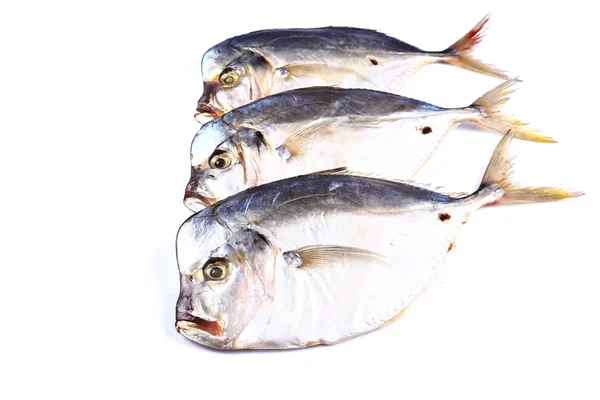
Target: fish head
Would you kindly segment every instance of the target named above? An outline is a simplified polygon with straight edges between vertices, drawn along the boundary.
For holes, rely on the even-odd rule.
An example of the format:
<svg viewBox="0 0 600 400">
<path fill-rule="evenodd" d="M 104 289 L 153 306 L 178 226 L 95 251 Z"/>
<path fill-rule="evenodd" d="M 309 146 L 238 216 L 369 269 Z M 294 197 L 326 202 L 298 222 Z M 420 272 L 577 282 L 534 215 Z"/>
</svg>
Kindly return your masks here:
<svg viewBox="0 0 600 400">
<path fill-rule="evenodd" d="M 264 97 L 269 94 L 271 77 L 274 70 L 269 62 L 260 54 L 249 51 L 241 53 L 236 49 L 234 53 L 229 47 L 225 49 L 219 54 L 215 53 L 219 50 L 210 49 L 205 55 L 202 62 L 203 66 L 204 90 L 202 95 L 198 102 L 196 118 L 197 122 L 204 122 L 222 115 L 234 109 Z"/>
<path fill-rule="evenodd" d="M 223 118 L 217 119 L 203 126 L 193 140 L 191 150 L 191 175 L 185 193 L 184 204 L 193 211 L 198 211 L 215 203 L 220 200 L 261 183 L 261 164 L 266 158 L 271 149 L 261 132 L 255 129 L 244 126 L 236 127 L 224 121 L 229 114 Z"/>
<path fill-rule="evenodd" d="M 226 228 L 207 212 L 200 212 L 189 219 L 180 228 L 177 239 L 177 257 L 180 275 L 180 293 L 176 308 L 176 328 L 179 333 L 193 341 L 216 349 L 228 349 L 257 314 L 261 305 L 272 298 L 274 283 L 274 267 L 277 260 L 277 253 L 266 237 L 254 230 L 246 228 L 233 230 Z"/>
</svg>

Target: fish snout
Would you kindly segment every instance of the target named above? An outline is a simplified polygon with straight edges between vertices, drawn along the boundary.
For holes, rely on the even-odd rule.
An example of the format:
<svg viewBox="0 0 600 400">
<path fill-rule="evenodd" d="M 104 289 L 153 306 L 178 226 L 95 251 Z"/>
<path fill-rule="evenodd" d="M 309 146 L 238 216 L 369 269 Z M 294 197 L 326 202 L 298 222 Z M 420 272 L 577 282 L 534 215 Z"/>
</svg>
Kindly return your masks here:
<svg viewBox="0 0 600 400">
<path fill-rule="evenodd" d="M 205 332 L 213 336 L 219 336 L 223 334 L 223 323 L 218 320 L 211 320 L 205 319 L 187 314 L 183 315 L 178 313 L 176 320 L 175 326 L 177 333 L 183 334 L 187 331 L 192 330 L 200 330 Z"/>
<path fill-rule="evenodd" d="M 192 211 L 197 212 L 201 210 L 214 204 L 217 200 L 216 198 L 198 192 L 198 190 L 188 185 L 185 192 L 184 201 L 184 205 Z"/>
<path fill-rule="evenodd" d="M 201 330 L 214 336 L 220 336 L 223 332 L 223 322 L 216 318 L 213 318 L 203 314 L 200 314 L 194 309 L 191 297 L 188 294 L 180 293 L 177 303 L 176 312 L 176 320 L 175 327 L 177 332 L 187 337 L 187 332 Z"/>
<path fill-rule="evenodd" d="M 204 85 L 203 93 L 198 102 L 197 108 L 196 110 L 197 112 L 194 117 L 198 122 L 203 122 L 203 120 L 209 120 L 218 117 L 224 113 L 220 110 L 218 110 L 212 103 L 211 105 L 214 95 L 214 94 L 218 87 L 216 84 L 209 82 L 205 82 Z"/>
<path fill-rule="evenodd" d="M 201 122 L 207 119 L 213 119 L 218 117 L 223 113 L 221 113 L 211 105 L 205 102 L 202 102 L 202 98 L 198 104 L 196 111 L 198 112 L 194 116 L 197 122 Z"/>
</svg>

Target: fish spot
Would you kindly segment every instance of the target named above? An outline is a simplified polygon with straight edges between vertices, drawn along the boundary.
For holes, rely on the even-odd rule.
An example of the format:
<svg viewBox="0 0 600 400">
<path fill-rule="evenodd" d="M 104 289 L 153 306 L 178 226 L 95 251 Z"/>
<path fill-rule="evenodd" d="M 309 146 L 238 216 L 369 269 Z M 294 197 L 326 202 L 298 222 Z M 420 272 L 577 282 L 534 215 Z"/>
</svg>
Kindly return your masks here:
<svg viewBox="0 0 600 400">
<path fill-rule="evenodd" d="M 372 57 L 368 57 L 368 59 L 371 63 L 373 65 L 377 65 L 379 64 L 378 60 Z"/>
<path fill-rule="evenodd" d="M 428 134 L 432 132 L 432 128 L 428 126 L 426 126 L 422 128 L 421 131 L 422 134 Z"/>
<path fill-rule="evenodd" d="M 447 250 L 447 252 L 449 252 L 455 247 L 455 243 L 453 241 L 449 246 Z"/>
<path fill-rule="evenodd" d="M 447 213 L 439 213 L 438 216 L 439 220 L 443 222 L 447 221 L 451 219 L 451 215 Z"/>
</svg>

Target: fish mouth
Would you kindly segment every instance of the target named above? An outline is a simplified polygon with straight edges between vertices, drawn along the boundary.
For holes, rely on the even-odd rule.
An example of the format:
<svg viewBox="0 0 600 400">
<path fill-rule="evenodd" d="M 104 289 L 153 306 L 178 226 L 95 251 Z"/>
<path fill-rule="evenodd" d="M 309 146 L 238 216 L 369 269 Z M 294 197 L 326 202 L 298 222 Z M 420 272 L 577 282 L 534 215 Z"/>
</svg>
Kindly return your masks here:
<svg viewBox="0 0 600 400">
<path fill-rule="evenodd" d="M 223 323 L 217 320 L 212 321 L 197 317 L 192 317 L 189 319 L 181 320 L 177 320 L 175 325 L 177 332 L 185 336 L 185 332 L 191 330 L 200 330 L 209 334 L 212 336 L 221 336 L 223 333 Z"/>
<path fill-rule="evenodd" d="M 201 195 L 195 192 L 186 192 L 184 199 L 184 205 L 191 210 L 196 212 L 201 210 L 204 208 L 209 207 L 217 201 L 217 199 L 210 197 Z"/>
<path fill-rule="evenodd" d="M 211 105 L 206 103 L 199 103 L 197 107 L 197 112 L 194 116 L 195 119 L 200 122 L 203 118 L 207 118 L 208 117 L 212 118 L 216 118 L 220 116 L 222 113 Z"/>
</svg>

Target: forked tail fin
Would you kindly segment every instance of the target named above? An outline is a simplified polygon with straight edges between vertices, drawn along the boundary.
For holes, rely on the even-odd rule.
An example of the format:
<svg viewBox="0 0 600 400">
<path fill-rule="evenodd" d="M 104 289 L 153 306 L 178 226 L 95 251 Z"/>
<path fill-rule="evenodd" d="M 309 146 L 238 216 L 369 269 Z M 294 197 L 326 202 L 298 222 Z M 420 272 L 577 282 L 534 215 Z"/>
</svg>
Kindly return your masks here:
<svg viewBox="0 0 600 400">
<path fill-rule="evenodd" d="M 439 61 L 457 66 L 468 70 L 503 79 L 509 79 L 505 72 L 493 66 L 482 62 L 474 58 L 471 54 L 474 48 L 483 38 L 485 28 L 490 18 L 489 13 L 476 25 L 460 39 L 442 53 L 451 56 Z"/>
<path fill-rule="evenodd" d="M 481 118 L 474 121 L 490 129 L 500 133 L 504 133 L 511 129 L 514 136 L 519 139 L 537 142 L 552 143 L 556 142 L 554 139 L 540 134 L 534 129 L 527 127 L 527 124 L 516 119 L 501 113 L 501 109 L 508 99 L 509 95 L 514 92 L 513 86 L 520 81 L 516 78 L 507 81 L 499 85 L 486 93 L 475 101 L 471 106 L 477 108 L 481 114 Z"/>
<path fill-rule="evenodd" d="M 583 193 L 571 191 L 562 188 L 550 187 L 523 187 L 513 184 L 511 180 L 512 160 L 509 156 L 509 149 L 511 140 L 515 136 L 513 132 L 509 130 L 504 136 L 496 147 L 482 180 L 479 190 L 491 187 L 499 187 L 503 193 L 500 199 L 494 203 L 511 204 L 554 201 L 583 195 Z"/>
</svg>

